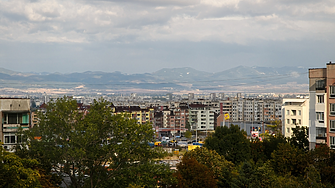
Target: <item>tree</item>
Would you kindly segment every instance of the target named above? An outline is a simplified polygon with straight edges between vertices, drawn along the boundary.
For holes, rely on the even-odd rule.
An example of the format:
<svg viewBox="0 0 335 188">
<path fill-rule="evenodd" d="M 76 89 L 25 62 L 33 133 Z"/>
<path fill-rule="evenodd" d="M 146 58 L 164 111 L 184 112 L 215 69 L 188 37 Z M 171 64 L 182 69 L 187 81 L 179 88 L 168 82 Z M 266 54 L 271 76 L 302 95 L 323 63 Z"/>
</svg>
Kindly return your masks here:
<svg viewBox="0 0 335 188">
<path fill-rule="evenodd" d="M 245 161 L 238 166 L 238 173 L 239 173 L 237 178 L 233 179 L 233 183 L 234 187 L 270 187 L 271 182 L 273 181 L 276 176 L 271 166 L 268 162 L 266 163 L 259 163 L 255 164 L 251 161 Z"/>
<path fill-rule="evenodd" d="M 184 156 L 181 163 L 177 164 L 177 169 L 178 169 L 175 175 L 178 180 L 178 184 L 177 187 L 190 188 L 203 188 L 207 187 L 209 188 L 213 188 L 217 187 L 216 185 L 216 181 L 213 174 L 209 168 L 202 164 L 198 163 L 198 161 L 192 157 Z"/>
<path fill-rule="evenodd" d="M 267 159 L 265 153 L 265 147 L 263 143 L 265 142 L 260 141 L 258 138 L 254 140 L 253 139 L 250 145 L 251 149 L 251 158 L 252 158 L 254 162 L 263 161 L 264 163 Z"/>
<path fill-rule="evenodd" d="M 23 188 L 21 187 L 30 188 L 35 188 L 42 187 L 39 180 L 40 176 L 39 172 L 36 169 L 38 163 L 37 160 L 31 159 L 22 159 L 14 154 L 4 151 L 2 147 L 2 144 L 0 142 L 0 187 L 7 188 Z"/>
<path fill-rule="evenodd" d="M 293 130 L 293 134 L 291 138 L 289 140 L 290 144 L 300 149 L 302 149 L 306 151 L 310 150 L 309 149 L 308 131 L 308 129 L 307 127 L 303 127 L 297 126 L 298 127 L 291 129 Z"/>
<path fill-rule="evenodd" d="M 204 165 L 210 169 L 213 174 L 215 179 L 219 180 L 218 184 L 225 187 L 229 187 L 232 179 L 234 175 L 234 165 L 232 162 L 228 161 L 222 156 L 221 156 L 214 150 L 210 150 L 204 147 L 200 147 L 202 148 L 197 148 L 188 152 L 184 153 L 184 157 L 187 157 L 196 159 L 199 163 Z"/>
<path fill-rule="evenodd" d="M 270 130 L 271 133 L 275 135 L 282 134 L 282 124 L 281 120 L 273 120 L 275 121 L 271 121 L 270 124 L 266 125 Z"/>
<path fill-rule="evenodd" d="M 311 162 L 309 155 L 304 151 L 291 145 L 287 143 L 285 144 L 280 144 L 277 150 L 275 150 L 272 154 L 271 164 L 276 173 L 280 175 L 291 174 L 294 176 L 301 176 L 305 169 Z"/>
<path fill-rule="evenodd" d="M 192 132 L 190 131 L 186 131 L 185 133 L 185 137 L 189 139 L 193 138 L 192 137 Z"/>
<path fill-rule="evenodd" d="M 262 144 L 264 149 L 260 150 L 265 153 L 264 154 L 267 160 L 271 159 L 271 155 L 273 152 L 273 151 L 277 150 L 280 144 L 286 144 L 287 142 L 287 140 L 283 135 L 279 134 L 274 136 L 272 135 L 267 138 L 263 140 Z"/>
<path fill-rule="evenodd" d="M 251 158 L 250 143 L 249 139 L 247 139 L 246 134 L 246 132 L 240 130 L 240 128 L 236 125 L 231 125 L 230 128 L 229 128 L 225 126 L 217 127 L 214 133 L 205 140 L 204 148 L 205 147 L 206 147 L 211 150 L 214 150 L 219 154 L 225 157 L 228 161 L 232 161 L 235 164 L 242 162 Z"/>
<path fill-rule="evenodd" d="M 310 152 L 310 155 L 313 162 L 313 166 L 317 169 L 320 174 L 322 182 L 322 183 L 326 184 L 333 185 L 335 184 L 335 154 L 334 150 L 332 150 L 326 145 L 321 145 Z"/>
<path fill-rule="evenodd" d="M 112 104 L 102 99 L 93 102 L 88 113 L 82 113 L 78 111 L 76 101 L 69 98 L 64 97 L 53 102 L 47 104 L 46 112 L 37 114 L 40 120 L 37 127 L 36 126 L 26 133 L 29 138 L 27 142 L 29 148 L 26 152 L 29 157 L 39 160 L 43 168 L 47 173 L 51 171 L 56 172 L 60 177 L 68 176 L 71 181 L 62 181 L 69 187 L 111 187 L 121 184 L 125 187 L 132 183 L 145 186 L 146 182 L 136 181 L 139 179 L 151 178 L 157 183 L 160 179 L 171 176 L 169 169 L 163 166 L 153 164 L 152 159 L 156 158 L 163 157 L 164 153 L 155 149 L 151 149 L 147 143 L 153 139 L 154 133 L 150 124 L 139 125 L 126 114 L 122 115 L 113 115 L 110 107 Z M 131 174 L 136 178 L 128 179 L 129 174 L 126 173 L 128 169 L 132 169 Z M 151 170 L 151 174 L 143 173 Z M 154 182 L 149 186 L 155 187 Z"/>
</svg>

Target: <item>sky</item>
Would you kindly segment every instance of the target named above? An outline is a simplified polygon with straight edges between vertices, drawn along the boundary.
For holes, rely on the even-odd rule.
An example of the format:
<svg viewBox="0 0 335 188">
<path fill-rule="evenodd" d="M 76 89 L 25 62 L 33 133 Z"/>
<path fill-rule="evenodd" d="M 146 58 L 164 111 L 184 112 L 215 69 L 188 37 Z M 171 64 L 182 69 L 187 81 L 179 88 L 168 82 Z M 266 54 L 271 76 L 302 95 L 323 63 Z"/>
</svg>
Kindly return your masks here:
<svg viewBox="0 0 335 188">
<path fill-rule="evenodd" d="M 238 66 L 255 66 L 278 67 L 286 66 L 325 67 L 327 62 L 335 60 L 335 0 L 329 0 L 152 0 L 0 0 L 0 67 L 21 72 L 57 72 L 64 73 L 94 71 L 112 72 L 117 71 L 130 74 L 139 73 L 150 73 L 165 68 L 191 67 L 195 69 L 210 72 L 217 72 Z"/>
</svg>

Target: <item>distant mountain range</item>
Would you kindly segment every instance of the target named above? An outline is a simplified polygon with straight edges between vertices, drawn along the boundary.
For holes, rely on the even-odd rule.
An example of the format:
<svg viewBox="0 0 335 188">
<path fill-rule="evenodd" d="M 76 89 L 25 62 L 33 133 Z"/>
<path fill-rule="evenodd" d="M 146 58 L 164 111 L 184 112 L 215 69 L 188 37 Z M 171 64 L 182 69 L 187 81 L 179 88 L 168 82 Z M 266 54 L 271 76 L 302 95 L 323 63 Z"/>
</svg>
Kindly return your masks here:
<svg viewBox="0 0 335 188">
<path fill-rule="evenodd" d="M 279 68 L 267 67 L 255 67 L 239 66 L 234 68 L 214 73 L 196 70 L 190 67 L 180 68 L 165 68 L 152 73 L 138 74 L 124 74 L 120 72 L 89 72 L 64 74 L 58 73 L 22 73 L 0 68 L 0 87 L 5 88 L 17 88 L 21 89 L 36 88 L 71 89 L 85 89 L 125 91 L 128 89 L 136 90 L 137 89 L 141 90 L 171 92 L 184 90 L 189 91 L 197 90 L 198 91 L 215 91 L 232 92 L 236 90 L 255 92 L 279 92 L 288 93 L 293 87 L 284 88 L 289 85 L 296 85 L 297 92 L 308 91 L 308 68 L 300 67 L 283 67 Z"/>
</svg>

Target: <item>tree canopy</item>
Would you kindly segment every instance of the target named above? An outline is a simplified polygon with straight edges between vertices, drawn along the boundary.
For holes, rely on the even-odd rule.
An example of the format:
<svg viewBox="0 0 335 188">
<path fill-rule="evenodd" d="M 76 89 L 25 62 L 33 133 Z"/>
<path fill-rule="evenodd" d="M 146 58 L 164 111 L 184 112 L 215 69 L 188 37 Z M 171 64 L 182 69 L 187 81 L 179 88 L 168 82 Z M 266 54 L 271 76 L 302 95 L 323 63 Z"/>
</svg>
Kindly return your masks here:
<svg viewBox="0 0 335 188">
<path fill-rule="evenodd" d="M 38 160 L 46 171 L 56 173 L 62 177 L 68 177 L 70 181 L 62 181 L 69 187 L 126 187 L 132 183 L 141 186 L 155 187 L 158 181 L 171 180 L 171 173 L 168 167 L 161 164 L 155 164 L 152 159 L 163 157 L 165 155 L 161 150 L 151 149 L 148 144 L 154 138 L 154 133 L 150 124 L 141 125 L 126 115 L 112 115 L 111 103 L 102 99 L 93 102 L 88 112 L 82 113 L 77 107 L 77 102 L 69 98 L 65 97 L 48 103 L 46 110 L 38 114 L 39 120 L 39 124 L 27 132 L 29 150 L 24 151 L 30 158 L 34 158 Z"/>
<path fill-rule="evenodd" d="M 205 146 L 209 149 L 214 150 L 218 153 L 223 156 L 229 161 L 231 161 L 236 164 L 243 161 L 251 159 L 250 141 L 247 137 L 246 132 L 240 129 L 238 125 L 231 125 L 230 128 L 229 128 L 225 126 L 217 127 L 214 133 L 205 140 L 204 148 Z"/>
<path fill-rule="evenodd" d="M 15 154 L 4 151 L 2 147 L 2 144 L 0 142 L 0 187 L 5 188 L 23 188 L 21 187 L 30 188 L 35 188 L 42 187 L 39 180 L 40 176 L 39 172 L 36 168 L 38 164 L 37 160 L 33 159 L 22 159 L 16 155 Z"/>
</svg>

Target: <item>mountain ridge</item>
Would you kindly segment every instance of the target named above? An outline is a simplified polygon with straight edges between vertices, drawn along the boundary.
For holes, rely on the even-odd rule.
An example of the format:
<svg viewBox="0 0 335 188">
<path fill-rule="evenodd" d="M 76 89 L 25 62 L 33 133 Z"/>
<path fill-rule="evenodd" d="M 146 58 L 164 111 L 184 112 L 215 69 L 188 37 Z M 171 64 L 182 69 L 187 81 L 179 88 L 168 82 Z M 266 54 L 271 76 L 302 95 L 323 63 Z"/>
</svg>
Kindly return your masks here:
<svg viewBox="0 0 335 188">
<path fill-rule="evenodd" d="M 135 74 L 127 74 L 116 71 L 112 72 L 94 71 L 77 72 L 64 74 L 60 73 L 38 74 L 17 72 L 2 68 L 0 68 L 0 86 L 4 88 L 8 87 L 17 88 L 45 87 L 58 88 L 75 88 L 80 85 L 84 85 L 86 89 L 107 89 L 111 90 L 130 89 L 141 89 L 174 91 L 179 90 L 206 90 L 223 89 L 228 87 L 244 85 L 253 86 L 260 86 L 271 85 L 276 86 L 289 83 L 308 84 L 307 72 L 307 68 L 299 67 L 258 67 L 238 66 L 233 68 L 212 73 L 188 67 L 174 68 L 164 68 L 151 73 Z M 16 83 L 11 85 L 5 83 Z"/>
</svg>

